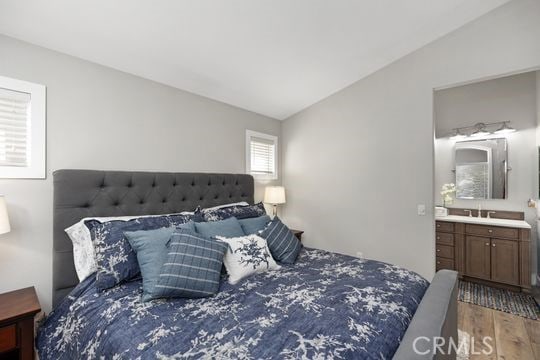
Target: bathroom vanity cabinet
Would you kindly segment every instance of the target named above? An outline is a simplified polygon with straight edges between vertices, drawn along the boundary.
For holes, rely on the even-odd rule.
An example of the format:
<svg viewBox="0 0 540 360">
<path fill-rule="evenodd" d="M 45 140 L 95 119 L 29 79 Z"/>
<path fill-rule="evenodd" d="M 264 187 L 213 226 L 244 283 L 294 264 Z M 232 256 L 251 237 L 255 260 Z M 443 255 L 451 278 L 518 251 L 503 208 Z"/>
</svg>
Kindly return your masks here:
<svg viewBox="0 0 540 360">
<path fill-rule="evenodd" d="M 478 218 L 477 211 L 473 212 L 473 216 L 463 216 L 463 209 L 450 209 L 450 216 L 436 218 L 436 270 L 445 269 L 450 269 L 458 271 L 461 277 L 467 280 L 483 283 L 488 285 L 529 292 L 531 288 L 530 253 L 530 225 L 522 219 L 525 214 L 518 212 L 495 212 L 494 216 L 498 216 L 501 218 L 486 218 L 487 211 L 482 212 L 483 218 Z"/>
</svg>

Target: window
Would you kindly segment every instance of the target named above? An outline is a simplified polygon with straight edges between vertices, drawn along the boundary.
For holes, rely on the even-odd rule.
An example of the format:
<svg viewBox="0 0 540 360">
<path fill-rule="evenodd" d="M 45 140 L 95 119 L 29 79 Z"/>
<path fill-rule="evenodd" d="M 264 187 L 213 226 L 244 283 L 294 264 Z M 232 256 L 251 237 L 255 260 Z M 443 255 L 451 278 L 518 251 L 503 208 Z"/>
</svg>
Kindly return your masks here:
<svg viewBox="0 0 540 360">
<path fill-rule="evenodd" d="M 0 178 L 45 178 L 45 168 L 46 154 L 45 145 L 46 141 L 45 136 L 45 86 L 0 76 Z"/>
<path fill-rule="evenodd" d="M 277 166 L 278 138 L 275 136 L 261 133 L 249 130 L 246 130 L 246 172 L 259 179 L 278 179 Z"/>
</svg>

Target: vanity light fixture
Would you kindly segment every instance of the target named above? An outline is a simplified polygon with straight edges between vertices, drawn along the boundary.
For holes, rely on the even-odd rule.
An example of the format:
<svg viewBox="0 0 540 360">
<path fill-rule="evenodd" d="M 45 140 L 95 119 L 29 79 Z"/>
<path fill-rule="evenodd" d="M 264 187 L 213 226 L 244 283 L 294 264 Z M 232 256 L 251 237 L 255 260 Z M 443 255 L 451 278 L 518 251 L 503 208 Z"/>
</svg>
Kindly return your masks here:
<svg viewBox="0 0 540 360">
<path fill-rule="evenodd" d="M 494 132 L 496 134 L 506 134 L 511 133 L 516 131 L 517 130 L 507 125 L 507 122 L 503 122 L 503 124 L 499 129 Z"/>
<path fill-rule="evenodd" d="M 508 125 L 511 121 L 499 121 L 501 122 L 484 123 L 480 122 L 472 126 L 467 126 L 463 127 L 455 128 L 449 138 L 456 141 L 464 140 L 467 138 L 472 137 L 476 138 L 483 137 L 493 134 L 499 135 L 503 135 L 511 133 L 517 130 Z M 495 126 L 500 126 L 497 130 L 493 131 Z"/>
</svg>

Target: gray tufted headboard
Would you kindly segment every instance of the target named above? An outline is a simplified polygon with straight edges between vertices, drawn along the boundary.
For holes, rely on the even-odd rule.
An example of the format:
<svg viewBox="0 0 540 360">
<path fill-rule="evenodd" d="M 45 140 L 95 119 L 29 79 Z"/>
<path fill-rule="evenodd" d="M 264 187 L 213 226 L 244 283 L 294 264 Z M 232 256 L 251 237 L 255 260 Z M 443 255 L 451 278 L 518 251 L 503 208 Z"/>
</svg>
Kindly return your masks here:
<svg viewBox="0 0 540 360">
<path fill-rule="evenodd" d="M 70 169 L 54 171 L 53 238 L 53 306 L 57 305 L 78 283 L 73 261 L 72 244 L 64 229 L 86 217 L 99 216 L 114 216 L 173 213 L 194 210 L 197 206 L 208 207 L 242 201 L 254 204 L 254 181 L 252 176 L 243 174 L 179 173 L 78 170 Z"/>
</svg>

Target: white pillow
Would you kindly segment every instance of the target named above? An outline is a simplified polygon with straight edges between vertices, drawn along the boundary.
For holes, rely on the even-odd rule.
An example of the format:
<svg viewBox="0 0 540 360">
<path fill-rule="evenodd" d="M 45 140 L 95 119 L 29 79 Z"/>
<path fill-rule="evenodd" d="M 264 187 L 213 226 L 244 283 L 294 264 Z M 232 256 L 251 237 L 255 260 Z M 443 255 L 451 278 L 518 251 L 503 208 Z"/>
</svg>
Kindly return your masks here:
<svg viewBox="0 0 540 360">
<path fill-rule="evenodd" d="M 149 215 L 109 217 L 90 217 L 84 218 L 78 222 L 64 230 L 72 241 L 73 247 L 73 258 L 76 271 L 79 281 L 82 281 L 93 273 L 97 271 L 94 248 L 92 242 L 90 231 L 85 224 L 85 221 L 92 220 L 96 220 L 102 223 L 110 221 L 128 221 L 136 218 L 140 218 L 169 215 L 174 215 L 172 214 L 161 214 L 157 215 Z M 183 212 L 179 214 L 193 214 L 193 212 Z"/>
<path fill-rule="evenodd" d="M 229 275 L 229 283 L 234 285 L 244 278 L 255 273 L 260 273 L 269 270 L 277 270 L 281 268 L 273 259 L 267 245 L 266 241 L 262 238 L 254 234 L 242 237 L 228 238 L 217 236 L 217 238 L 229 244 L 229 248 L 226 253 L 223 260 L 226 269 Z"/>
</svg>

